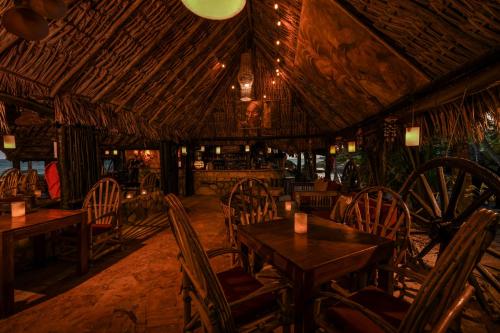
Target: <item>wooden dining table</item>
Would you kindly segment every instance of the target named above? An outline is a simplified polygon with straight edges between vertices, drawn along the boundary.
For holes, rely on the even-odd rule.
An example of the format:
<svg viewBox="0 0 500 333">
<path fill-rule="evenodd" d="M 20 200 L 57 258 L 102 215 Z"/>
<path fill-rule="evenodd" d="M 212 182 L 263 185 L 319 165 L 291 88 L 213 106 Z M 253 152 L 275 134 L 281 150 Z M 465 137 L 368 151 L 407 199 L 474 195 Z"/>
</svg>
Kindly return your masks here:
<svg viewBox="0 0 500 333">
<path fill-rule="evenodd" d="M 330 281 L 354 272 L 372 267 L 377 264 L 388 264 L 392 259 L 394 248 L 393 241 L 356 230 L 332 221 L 309 215 L 308 220 L 308 232 L 304 234 L 298 234 L 294 232 L 294 224 L 292 220 L 239 226 L 238 230 L 238 242 L 242 250 L 251 249 L 264 260 L 275 267 L 293 283 L 294 313 L 294 332 L 314 332 L 314 321 L 313 314 L 314 296 L 320 286 Z M 380 272 L 379 277 L 379 286 L 386 289 L 391 282 L 391 275 Z"/>
<path fill-rule="evenodd" d="M 31 237 L 35 238 L 35 244 L 37 237 L 42 237 L 47 233 L 65 228 L 74 225 L 78 225 L 78 255 L 77 274 L 83 274 L 88 271 L 89 255 L 89 237 L 88 226 L 86 216 L 86 211 L 82 210 L 40 209 L 36 211 L 20 217 L 12 217 L 9 215 L 0 216 L 0 317 L 6 317 L 14 312 L 14 249 L 15 241 Z M 36 249 L 35 256 L 37 256 Z"/>
</svg>

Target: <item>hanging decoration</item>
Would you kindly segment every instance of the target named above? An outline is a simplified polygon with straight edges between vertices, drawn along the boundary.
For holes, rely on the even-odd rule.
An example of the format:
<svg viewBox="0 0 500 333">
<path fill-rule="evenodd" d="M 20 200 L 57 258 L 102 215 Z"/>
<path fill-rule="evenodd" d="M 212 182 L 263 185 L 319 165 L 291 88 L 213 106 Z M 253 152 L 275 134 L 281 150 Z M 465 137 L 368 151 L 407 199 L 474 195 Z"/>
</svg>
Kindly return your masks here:
<svg viewBox="0 0 500 333">
<path fill-rule="evenodd" d="M 337 151 L 337 146 L 333 144 L 331 146 L 330 144 L 329 151 L 330 155 L 335 155 Z"/>
<path fill-rule="evenodd" d="M 200 150 L 201 152 L 205 152 L 205 147 L 203 144 L 201 147 L 200 145 Z"/>
<path fill-rule="evenodd" d="M 223 20 L 228 19 L 235 16 L 241 12 L 245 6 L 247 0 L 182 0 L 182 2 L 190 11 L 199 16 L 207 19 L 218 20 Z"/>
<path fill-rule="evenodd" d="M 241 95 L 240 101 L 248 102 L 252 100 L 251 96 L 252 94 L 252 88 L 254 77 L 252 70 L 251 54 L 250 52 L 246 52 L 241 55 L 241 59 L 240 68 L 238 74 L 238 81 L 240 85 Z"/>
<path fill-rule="evenodd" d="M 360 128 L 359 128 L 356 133 L 356 145 L 358 148 L 362 147 L 363 143 L 363 130 Z"/>
<path fill-rule="evenodd" d="M 182 146 L 181 149 L 182 156 L 183 155 L 187 155 L 187 147 L 186 146 Z"/>
<path fill-rule="evenodd" d="M 215 152 L 218 156 L 219 155 L 221 154 L 221 147 L 219 146 L 217 146 Z"/>
<path fill-rule="evenodd" d="M 388 142 L 393 143 L 395 140 L 397 136 L 397 122 L 398 118 L 394 116 L 390 116 L 384 119 L 384 137 L 386 142 Z"/>
</svg>

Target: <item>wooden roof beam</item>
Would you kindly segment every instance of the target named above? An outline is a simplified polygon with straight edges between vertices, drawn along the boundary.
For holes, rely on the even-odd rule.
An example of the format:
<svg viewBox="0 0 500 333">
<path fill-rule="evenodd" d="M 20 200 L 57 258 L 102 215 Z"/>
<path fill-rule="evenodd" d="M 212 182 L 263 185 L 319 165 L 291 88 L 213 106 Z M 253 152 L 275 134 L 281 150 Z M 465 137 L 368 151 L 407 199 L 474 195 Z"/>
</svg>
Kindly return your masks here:
<svg viewBox="0 0 500 333">
<path fill-rule="evenodd" d="M 409 66 L 418 73 L 428 80 L 432 79 L 423 69 L 420 64 L 410 57 L 401 49 L 395 45 L 393 41 L 381 33 L 374 29 L 371 22 L 367 19 L 356 12 L 354 8 L 349 4 L 343 0 L 336 0 L 330 2 L 335 4 L 345 15 L 349 17 L 362 27 L 369 34 L 393 53 L 397 57 Z"/>
<path fill-rule="evenodd" d="M 119 74 L 112 79 L 109 83 L 93 97 L 91 101 L 94 103 L 106 95 L 108 92 L 113 90 L 117 84 L 121 82 L 124 77 L 128 74 L 133 67 L 139 63 L 159 44 L 172 29 L 175 29 L 178 23 L 183 20 L 188 16 L 186 15 L 182 16 L 179 16 L 177 20 L 174 20 L 173 24 L 166 24 L 164 28 L 160 31 L 154 41 L 147 46 L 147 47 L 137 54 L 135 56 Z M 181 6 L 181 2 L 177 2 L 177 7 Z M 175 7 L 171 10 L 174 11 Z"/>
<path fill-rule="evenodd" d="M 187 67 L 193 64 L 189 62 L 184 62 L 179 66 L 178 66 L 170 76 L 170 79 L 166 82 L 163 83 L 161 88 L 156 92 L 151 103 L 148 104 L 148 106 L 144 108 L 138 113 L 142 115 L 145 110 L 149 109 L 157 99 L 167 91 L 171 84 L 177 76 L 180 73 Z M 196 55 L 197 58 L 201 53 L 201 52 L 208 48 L 212 44 L 214 40 L 218 35 L 226 26 L 225 24 L 219 24 L 214 31 L 212 31 L 210 36 L 203 43 L 199 48 L 200 52 L 199 51 Z M 239 23 L 235 29 L 235 30 L 239 28 Z"/>
<path fill-rule="evenodd" d="M 38 112 L 41 116 L 53 118 L 54 114 L 54 110 L 51 108 L 45 105 L 32 100 L 20 97 L 14 96 L 4 92 L 0 92 L 0 101 L 10 104 L 12 104 L 23 107 L 27 109 L 32 110 Z"/>
<path fill-rule="evenodd" d="M 142 79 L 139 84 L 137 84 L 133 90 L 129 93 L 128 98 L 119 105 L 116 111 L 123 109 L 135 96 L 162 68 L 184 45 L 185 41 L 189 40 L 197 31 L 200 26 L 206 22 L 202 19 L 198 19 L 198 20 L 189 33 L 185 36 L 183 40 L 178 42 L 174 48 L 168 51 L 166 55 L 162 57 L 153 70 Z"/>
<path fill-rule="evenodd" d="M 197 66 L 190 78 L 196 77 L 201 70 L 205 68 L 205 67 L 209 61 L 224 45 L 234 36 L 236 32 L 240 32 L 239 28 L 242 24 L 239 24 L 237 29 L 236 27 L 231 33 L 227 34 L 221 42 L 217 44 L 217 46 L 209 53 L 211 54 L 206 55 L 202 63 Z M 169 105 L 165 103 L 162 107 L 157 110 L 153 116 L 149 120 L 150 123 L 155 120 L 158 115 L 165 110 Z M 203 76 L 203 79 L 198 81 L 192 91 L 195 91 L 198 86 L 203 83 L 203 80 L 209 72 L 208 70 Z M 177 94 L 181 92 L 187 85 L 191 81 L 188 78 L 181 87 L 182 88 L 177 89 Z M 240 43 L 245 34 L 243 34 L 238 40 L 236 44 Z M 183 104 L 188 95 L 185 95 L 180 105 Z M 161 126 L 164 124 L 163 120 Z"/>
<path fill-rule="evenodd" d="M 94 57 L 99 51 L 114 35 L 115 31 L 121 27 L 128 19 L 132 15 L 135 13 L 135 12 L 143 2 L 142 0 L 135 0 L 127 9 L 113 24 L 110 28 L 106 30 L 102 37 L 101 35 L 98 40 L 90 50 L 81 58 L 79 62 L 66 73 L 52 88 L 50 93 L 50 97 L 54 97 L 59 91 L 63 86 L 63 85 L 71 79 L 92 59 L 94 59 Z"/>
</svg>

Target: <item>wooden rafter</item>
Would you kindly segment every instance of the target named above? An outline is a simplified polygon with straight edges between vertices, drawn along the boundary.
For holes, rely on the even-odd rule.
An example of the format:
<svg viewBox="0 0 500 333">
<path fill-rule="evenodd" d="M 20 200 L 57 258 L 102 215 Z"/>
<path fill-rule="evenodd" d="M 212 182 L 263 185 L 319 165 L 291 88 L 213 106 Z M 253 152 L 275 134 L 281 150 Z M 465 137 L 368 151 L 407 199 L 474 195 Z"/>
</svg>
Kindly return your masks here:
<svg viewBox="0 0 500 333">
<path fill-rule="evenodd" d="M 201 70 L 205 68 L 206 65 L 210 60 L 222 47 L 226 46 L 226 43 L 233 37 L 235 33 L 242 31 L 238 28 L 242 25 L 240 24 L 237 26 L 239 27 L 234 29 L 231 33 L 227 34 L 224 38 L 210 53 L 206 55 L 202 63 L 198 65 L 196 69 L 195 68 L 189 78 L 195 78 Z M 164 104 L 161 108 L 156 111 L 154 115 L 150 118 L 150 122 L 154 121 L 158 115 L 162 112 L 170 105 Z M 181 93 L 190 81 L 188 78 L 179 89 L 175 89 L 177 93 Z M 196 85 L 197 88 L 204 80 L 199 80 Z M 186 94 L 182 100 L 182 104 L 187 97 L 187 96 Z M 240 43 L 241 41 L 241 36 L 237 42 Z M 196 88 L 193 88 L 192 91 L 196 91 Z M 208 72 L 202 77 L 204 78 Z M 244 34 L 242 37 L 246 37 Z"/>
<path fill-rule="evenodd" d="M 203 75 L 201 79 L 197 81 L 194 87 L 189 90 L 196 91 L 204 83 L 206 83 L 207 77 L 211 74 L 210 71 L 206 71 Z M 247 36 L 243 33 L 238 39 L 236 43 L 234 43 L 228 53 L 232 53 L 234 48 L 240 46 L 243 40 Z M 186 101 L 190 96 L 186 94 L 182 99 L 180 103 L 176 105 L 176 110 L 182 110 Z M 225 44 L 229 40 L 227 39 L 222 42 L 217 48 L 213 50 L 211 54 L 207 59 L 207 60 L 218 52 L 218 48 Z M 164 125 L 169 118 L 167 114 L 160 124 L 160 128 Z M 176 119 L 180 117 L 181 113 L 174 114 L 172 122 L 175 122 Z M 218 85 L 214 85 L 214 89 Z M 198 69 L 201 67 L 198 67 L 197 71 L 198 73 Z M 195 75 L 191 77 L 195 77 Z M 184 90 L 185 84 L 183 88 Z M 227 69 L 226 72 L 227 74 Z M 183 90 L 178 90 L 181 91 Z"/>
<path fill-rule="evenodd" d="M 150 73 L 143 78 L 141 80 L 129 94 L 127 99 L 121 103 L 117 109 L 117 111 L 123 109 L 135 96 L 162 68 L 184 45 L 185 42 L 190 39 L 205 22 L 203 19 L 199 19 L 194 26 L 190 29 L 190 33 L 186 34 L 186 35 L 182 40 L 178 41 L 177 45 L 172 49 L 167 52 L 156 65 Z"/>
<path fill-rule="evenodd" d="M 110 91 L 114 89 L 130 71 L 134 66 L 143 61 L 146 56 L 163 40 L 172 29 L 175 29 L 182 20 L 186 19 L 187 15 L 182 15 L 177 17 L 172 24 L 166 24 L 164 28 L 160 31 L 154 41 L 139 53 L 134 56 L 134 57 L 121 72 L 105 85 L 105 87 L 101 90 L 93 97 L 91 101 L 95 103 L 103 97 Z M 180 3 L 177 4 L 180 6 Z"/>
<path fill-rule="evenodd" d="M 332 1 L 345 15 L 349 17 L 359 25 L 369 34 L 389 50 L 397 57 L 414 70 L 428 80 L 432 79 L 422 68 L 422 67 L 411 58 L 402 50 L 396 46 L 394 42 L 373 28 L 371 23 L 366 19 L 354 12 L 354 9 L 350 9 L 348 4 L 347 4 L 342 0 L 336 0 Z"/>
<path fill-rule="evenodd" d="M 167 82 L 163 82 L 161 88 L 157 90 L 151 102 L 145 107 L 141 110 L 139 114 L 143 115 L 143 112 L 153 105 L 156 100 L 166 92 L 167 92 L 170 87 L 172 82 L 176 79 L 179 74 L 189 66 L 193 64 L 188 62 L 184 62 L 179 66 L 176 67 L 169 77 L 169 79 Z M 209 48 L 210 46 L 227 25 L 219 24 L 211 33 L 211 35 L 196 49 L 199 49 L 194 58 L 198 58 L 202 52 Z M 239 27 L 239 24 L 235 29 L 236 31 Z M 152 120 L 153 119 L 157 116 L 153 116 Z"/>
<path fill-rule="evenodd" d="M 50 93 L 50 97 L 54 97 L 64 85 L 67 82 L 83 68 L 90 60 L 94 59 L 94 57 L 101 49 L 114 35 L 115 31 L 121 27 L 127 20 L 139 7 L 143 2 L 142 0 L 137 0 L 132 2 L 132 3 L 127 9 L 99 39 L 87 53 L 81 58 L 79 62 L 70 69 L 52 88 Z"/>
</svg>

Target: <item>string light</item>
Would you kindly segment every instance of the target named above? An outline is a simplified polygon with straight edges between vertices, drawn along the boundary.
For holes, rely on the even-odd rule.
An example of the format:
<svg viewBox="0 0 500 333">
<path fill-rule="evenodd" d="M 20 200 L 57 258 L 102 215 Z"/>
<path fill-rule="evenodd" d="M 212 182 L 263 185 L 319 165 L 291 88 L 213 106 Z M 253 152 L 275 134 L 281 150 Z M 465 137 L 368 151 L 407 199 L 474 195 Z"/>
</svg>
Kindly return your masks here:
<svg viewBox="0 0 500 333">
<path fill-rule="evenodd" d="M 280 45 L 280 41 L 278 40 L 276 40 L 276 45 L 280 46 L 278 45 Z"/>
<path fill-rule="evenodd" d="M 276 72 L 279 73 L 279 69 L 277 67 Z"/>
<path fill-rule="evenodd" d="M 234 90 L 235 88 L 235 86 L 233 85 L 231 85 L 231 89 Z"/>
<path fill-rule="evenodd" d="M 264 94 L 263 97 L 265 99 L 268 97 Z"/>
<path fill-rule="evenodd" d="M 273 79 L 272 84 L 275 85 L 276 83 L 275 79 L 274 81 Z"/>
<path fill-rule="evenodd" d="M 277 22 L 277 26 L 281 26 L 281 22 L 279 19 Z"/>
<path fill-rule="evenodd" d="M 223 62 L 221 65 L 222 68 L 225 68 L 225 64 Z"/>
<path fill-rule="evenodd" d="M 274 4 L 274 9 L 277 10 L 278 10 L 279 7 L 277 3 Z"/>
<path fill-rule="evenodd" d="M 278 58 L 276 60 L 279 64 L 281 60 L 282 59 Z"/>
</svg>

